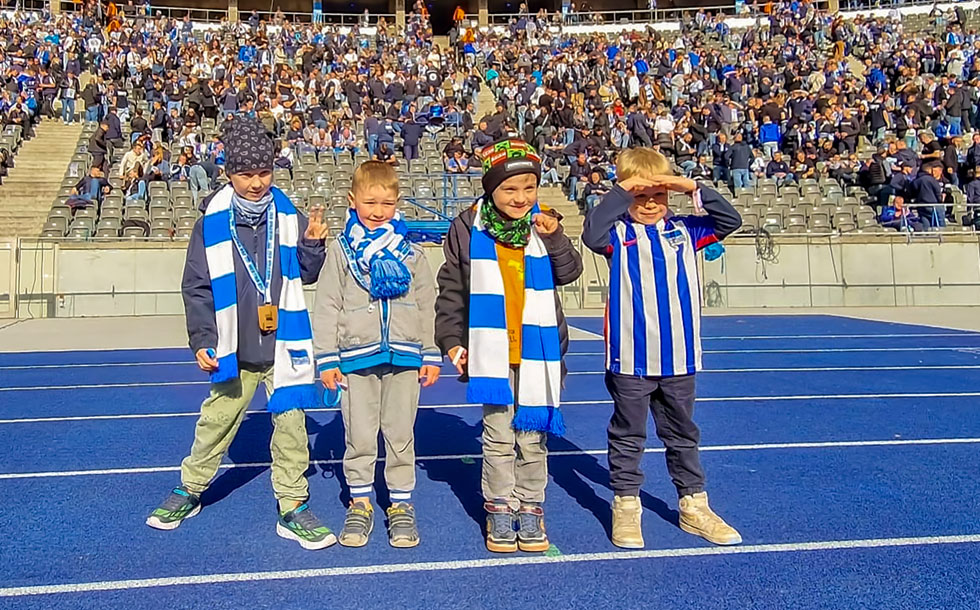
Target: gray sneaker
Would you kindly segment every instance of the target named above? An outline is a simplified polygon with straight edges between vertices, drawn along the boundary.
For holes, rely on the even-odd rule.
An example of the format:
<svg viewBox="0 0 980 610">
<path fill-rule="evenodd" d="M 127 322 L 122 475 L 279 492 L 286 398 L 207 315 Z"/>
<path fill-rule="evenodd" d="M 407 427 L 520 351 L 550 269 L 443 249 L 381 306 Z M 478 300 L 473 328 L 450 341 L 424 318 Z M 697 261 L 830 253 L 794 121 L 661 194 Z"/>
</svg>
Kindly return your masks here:
<svg viewBox="0 0 980 610">
<path fill-rule="evenodd" d="M 544 520 L 544 513 L 540 504 L 535 503 L 521 504 L 518 514 L 519 527 L 518 534 L 519 549 L 526 552 L 542 552 L 547 551 L 550 545 L 545 529 Z"/>
<path fill-rule="evenodd" d="M 389 540 L 390 545 L 397 548 L 409 548 L 417 546 L 420 541 L 413 504 L 405 502 L 397 502 L 387 509 Z"/>
<path fill-rule="evenodd" d="M 201 509 L 200 498 L 182 485 L 173 489 L 168 496 L 158 508 L 153 511 L 146 521 L 148 526 L 161 530 L 170 530 L 178 528 L 183 520 L 197 515 Z"/>
<path fill-rule="evenodd" d="M 349 547 L 361 547 L 367 544 L 370 534 L 373 530 L 374 522 L 373 507 L 362 502 L 352 502 L 347 511 L 343 528 L 339 540 L 341 545 Z"/>
<path fill-rule="evenodd" d="M 319 550 L 333 545 L 337 540 L 331 530 L 320 521 L 309 508 L 308 504 L 304 503 L 293 510 L 279 513 L 277 524 L 277 534 L 281 537 L 298 542 L 305 550 Z"/>
<path fill-rule="evenodd" d="M 517 551 L 518 547 L 517 533 L 515 529 L 515 514 L 508 504 L 503 501 L 485 502 L 485 509 L 487 513 L 487 528 L 486 543 L 487 549 L 493 552 L 508 553 Z"/>
</svg>

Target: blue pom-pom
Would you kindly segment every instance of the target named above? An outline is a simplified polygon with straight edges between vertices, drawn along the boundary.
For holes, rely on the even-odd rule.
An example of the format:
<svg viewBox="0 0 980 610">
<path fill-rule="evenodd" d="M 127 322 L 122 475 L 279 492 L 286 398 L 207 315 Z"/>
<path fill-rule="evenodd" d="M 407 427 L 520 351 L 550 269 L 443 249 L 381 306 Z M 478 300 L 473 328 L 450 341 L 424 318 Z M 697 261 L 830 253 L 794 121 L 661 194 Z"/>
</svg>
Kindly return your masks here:
<svg viewBox="0 0 980 610">
<path fill-rule="evenodd" d="M 723 255 L 725 251 L 724 246 L 719 242 L 715 242 L 710 244 L 703 249 L 705 260 L 710 261 L 714 261 Z"/>
<path fill-rule="evenodd" d="M 376 258 L 371 264 L 370 274 L 371 278 L 371 297 L 389 299 L 399 297 L 407 292 L 411 283 L 411 275 L 403 262 L 393 258 Z"/>
</svg>

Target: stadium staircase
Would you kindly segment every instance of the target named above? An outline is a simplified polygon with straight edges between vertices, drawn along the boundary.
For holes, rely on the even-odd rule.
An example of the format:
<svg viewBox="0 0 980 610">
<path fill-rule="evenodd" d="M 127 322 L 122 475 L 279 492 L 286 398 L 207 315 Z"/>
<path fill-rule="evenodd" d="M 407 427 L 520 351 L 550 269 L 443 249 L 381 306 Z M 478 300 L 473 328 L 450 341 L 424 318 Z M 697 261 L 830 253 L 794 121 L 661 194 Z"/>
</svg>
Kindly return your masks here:
<svg viewBox="0 0 980 610">
<path fill-rule="evenodd" d="M 38 237 L 51 208 L 51 203 L 57 196 L 67 167 L 77 147 L 83 125 L 79 121 L 71 125 L 66 125 L 57 120 L 45 120 L 36 127 L 36 136 L 23 144 L 15 159 L 15 164 L 0 188 L 0 237 Z"/>
</svg>

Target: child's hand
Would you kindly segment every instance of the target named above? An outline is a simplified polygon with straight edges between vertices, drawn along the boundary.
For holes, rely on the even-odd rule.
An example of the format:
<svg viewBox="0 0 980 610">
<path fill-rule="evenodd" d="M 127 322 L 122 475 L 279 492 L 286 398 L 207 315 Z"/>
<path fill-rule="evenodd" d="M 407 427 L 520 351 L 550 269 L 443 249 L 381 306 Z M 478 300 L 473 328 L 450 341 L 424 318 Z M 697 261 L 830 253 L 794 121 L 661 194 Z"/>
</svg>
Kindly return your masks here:
<svg viewBox="0 0 980 610">
<path fill-rule="evenodd" d="M 461 346 L 457 346 L 448 350 L 448 354 L 457 370 L 460 375 L 465 373 L 467 361 L 467 350 Z"/>
<path fill-rule="evenodd" d="M 324 222 L 324 208 L 321 206 L 314 206 L 309 210 L 308 225 L 303 238 L 310 240 L 324 240 L 328 235 L 329 231 L 327 226 Z"/>
<path fill-rule="evenodd" d="M 540 235 L 549 235 L 554 233 L 559 227 L 559 222 L 557 218 L 549 214 L 540 213 L 535 215 L 532 219 L 536 232 Z"/>
<path fill-rule="evenodd" d="M 655 176 L 649 181 L 655 186 L 660 186 L 668 190 L 688 194 L 693 194 L 697 187 L 696 181 L 682 176 L 664 176 Z"/>
<path fill-rule="evenodd" d="M 343 376 L 339 368 L 334 368 L 332 369 L 324 370 L 320 375 L 320 379 L 326 387 L 332 391 L 336 391 L 338 384 L 342 381 Z"/>
<path fill-rule="evenodd" d="M 195 356 L 198 365 L 201 370 L 209 373 L 217 370 L 218 366 L 218 361 L 208 353 L 209 349 L 207 348 L 202 348 L 196 352 Z"/>
<path fill-rule="evenodd" d="M 645 194 L 648 198 L 652 198 L 656 192 L 655 185 L 651 180 L 639 177 L 632 177 L 617 183 L 620 187 L 630 193 L 634 198 Z"/>
<path fill-rule="evenodd" d="M 440 367 L 432 365 L 423 365 L 419 371 L 419 379 L 423 387 L 428 387 L 434 384 L 438 380 L 440 373 Z"/>
</svg>

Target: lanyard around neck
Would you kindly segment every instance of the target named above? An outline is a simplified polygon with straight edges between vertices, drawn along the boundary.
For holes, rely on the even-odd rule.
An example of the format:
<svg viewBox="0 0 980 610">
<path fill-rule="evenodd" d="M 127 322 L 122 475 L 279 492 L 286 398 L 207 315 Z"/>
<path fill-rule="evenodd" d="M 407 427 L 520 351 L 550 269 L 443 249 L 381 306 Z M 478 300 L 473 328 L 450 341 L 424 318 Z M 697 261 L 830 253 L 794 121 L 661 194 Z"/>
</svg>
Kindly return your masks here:
<svg viewBox="0 0 980 610">
<path fill-rule="evenodd" d="M 274 203 L 270 203 L 266 212 L 266 230 L 267 238 L 266 242 L 265 279 L 259 274 L 256 262 L 252 260 L 238 236 L 235 220 L 234 205 L 229 206 L 229 224 L 231 237 L 246 269 L 252 282 L 267 305 L 272 302 L 271 296 L 272 274 L 274 262 L 275 226 L 276 215 Z"/>
</svg>

